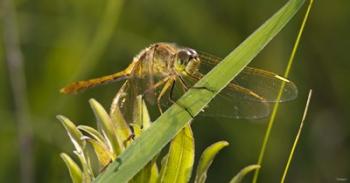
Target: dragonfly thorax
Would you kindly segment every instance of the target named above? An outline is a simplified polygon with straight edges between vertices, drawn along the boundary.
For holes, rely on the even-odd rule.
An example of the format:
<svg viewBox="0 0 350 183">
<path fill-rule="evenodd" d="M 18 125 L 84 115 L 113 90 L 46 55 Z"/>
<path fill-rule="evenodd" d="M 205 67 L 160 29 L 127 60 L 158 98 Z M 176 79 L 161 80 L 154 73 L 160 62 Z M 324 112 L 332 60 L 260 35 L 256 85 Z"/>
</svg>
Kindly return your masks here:
<svg viewBox="0 0 350 183">
<path fill-rule="evenodd" d="M 198 53 L 194 50 L 190 48 L 183 48 L 171 43 L 156 43 L 145 49 L 136 57 L 134 58 L 141 65 L 139 72 L 135 72 L 142 76 L 148 75 L 152 74 L 150 75 L 161 77 L 172 75 L 187 73 L 192 73 L 198 70 L 199 64 L 199 58 Z"/>
</svg>

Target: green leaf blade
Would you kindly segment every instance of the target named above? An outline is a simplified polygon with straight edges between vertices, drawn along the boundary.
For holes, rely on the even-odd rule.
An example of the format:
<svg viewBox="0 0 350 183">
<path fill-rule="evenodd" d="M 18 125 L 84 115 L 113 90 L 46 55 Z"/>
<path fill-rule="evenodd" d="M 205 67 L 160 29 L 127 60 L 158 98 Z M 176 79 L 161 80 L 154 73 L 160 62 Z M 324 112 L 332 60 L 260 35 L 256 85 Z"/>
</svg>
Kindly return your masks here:
<svg viewBox="0 0 350 183">
<path fill-rule="evenodd" d="M 101 142 L 99 143 L 104 143 L 104 139 L 103 135 L 98 132 L 98 131 L 93 128 L 89 126 L 83 125 L 79 125 L 77 128 L 81 131 L 86 133 L 92 137 L 90 138 L 96 139 L 94 140 Z"/>
<path fill-rule="evenodd" d="M 229 143 L 225 141 L 219 141 L 206 148 L 202 154 L 200 158 L 199 163 L 197 169 L 196 177 L 195 179 L 195 183 L 203 183 L 206 181 L 207 173 L 208 170 L 213 161 L 213 160 L 218 152 L 223 148 L 229 145 Z"/>
<path fill-rule="evenodd" d="M 81 133 L 73 122 L 67 118 L 61 115 L 59 115 L 58 114 L 57 119 L 60 120 L 66 131 L 76 150 L 77 151 L 80 153 L 83 153 L 83 150 L 85 146 L 85 141 L 82 140 L 83 134 Z"/>
<path fill-rule="evenodd" d="M 159 182 L 166 183 L 187 183 L 191 175 L 192 170 L 194 161 L 194 140 L 192 132 L 190 125 L 187 125 L 184 129 L 180 131 L 172 141 L 170 145 L 169 154 L 168 152 L 166 163 L 162 168 L 161 173 L 162 171 L 162 175 L 160 178 Z"/>
<path fill-rule="evenodd" d="M 241 183 L 244 177 L 249 173 L 255 170 L 260 168 L 260 165 L 250 165 L 244 168 L 234 177 L 232 179 L 230 182 L 231 183 Z"/>
<path fill-rule="evenodd" d="M 110 114 L 112 122 L 115 126 L 116 130 L 116 134 L 120 140 L 121 142 L 125 143 L 132 135 L 131 129 L 125 119 L 118 106 L 112 104 L 113 106 L 110 112 Z"/>
<path fill-rule="evenodd" d="M 158 168 L 156 162 L 157 158 L 155 158 L 150 162 L 134 177 L 133 178 L 130 182 L 131 183 L 154 183 L 157 181 L 158 175 Z"/>
<path fill-rule="evenodd" d="M 115 159 L 115 156 L 106 145 L 106 144 L 100 142 L 94 139 L 87 138 L 89 139 L 86 139 L 92 146 L 94 150 L 99 163 L 102 168 L 108 165 L 111 161 Z"/>
<path fill-rule="evenodd" d="M 82 172 L 80 168 L 70 157 L 70 156 L 64 153 L 59 154 L 65 163 L 69 171 L 71 179 L 73 183 L 81 183 L 82 181 Z"/>
<path fill-rule="evenodd" d="M 84 139 L 83 140 L 83 135 L 79 130 L 74 123 L 67 118 L 61 115 L 57 115 L 57 119 L 59 119 L 66 130 L 76 150 L 74 152 L 78 157 L 80 161 L 83 168 L 82 179 L 86 182 L 90 182 L 93 177 L 93 173 L 91 168 L 89 159 L 84 152 L 86 143 Z"/>
<path fill-rule="evenodd" d="M 102 134 L 106 135 L 106 138 L 105 138 L 110 144 L 112 151 L 113 149 L 114 154 L 119 155 L 122 151 L 124 148 L 123 144 L 116 134 L 116 130 L 114 125 L 112 122 L 112 120 L 102 106 L 102 105 L 95 100 L 94 99 L 90 99 L 89 102 L 95 114 L 95 116 L 102 129 L 104 133 Z"/>
</svg>

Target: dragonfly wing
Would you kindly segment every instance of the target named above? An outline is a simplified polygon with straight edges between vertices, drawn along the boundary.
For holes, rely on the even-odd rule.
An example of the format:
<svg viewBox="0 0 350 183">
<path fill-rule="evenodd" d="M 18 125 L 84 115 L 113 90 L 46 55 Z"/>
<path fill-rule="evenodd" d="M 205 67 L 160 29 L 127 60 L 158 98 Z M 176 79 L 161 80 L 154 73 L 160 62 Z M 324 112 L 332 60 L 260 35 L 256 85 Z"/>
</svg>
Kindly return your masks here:
<svg viewBox="0 0 350 183">
<path fill-rule="evenodd" d="M 142 95 L 143 93 L 141 87 L 140 89 L 138 83 L 139 78 L 131 78 L 127 80 L 126 80 L 122 86 L 118 91 L 114 99 L 113 100 L 111 107 L 111 111 L 113 111 L 116 107 L 120 107 L 119 108 L 124 117 L 128 123 L 133 123 L 136 118 L 135 119 L 136 112 L 135 108 L 136 106 L 137 96 Z"/>
<path fill-rule="evenodd" d="M 159 80 L 155 80 L 157 81 L 152 85 L 148 79 L 142 78 L 134 77 L 127 80 L 119 90 L 116 95 L 114 99 L 111 107 L 111 111 L 118 106 L 120 110 L 125 117 L 127 122 L 131 123 L 136 121 L 137 117 L 137 111 L 135 107 L 137 107 L 137 97 L 141 95 L 146 102 L 146 106 L 148 104 L 153 106 L 157 104 L 157 98 L 160 94 L 165 84 L 166 83 Z M 172 101 L 169 100 L 171 96 L 169 95 L 173 95 L 175 101 L 183 92 L 179 95 L 177 83 L 175 83 L 175 86 L 172 91 L 170 87 L 161 98 L 160 102 L 163 110 L 164 111 L 173 104 Z M 156 110 L 151 112 L 161 112 Z M 163 78 L 164 81 L 166 81 L 167 78 Z"/>
<path fill-rule="evenodd" d="M 256 68 L 250 67 L 245 67 L 235 78 L 231 83 L 241 86 L 250 90 L 264 98 L 266 102 L 281 102 L 288 101 L 292 100 L 296 98 L 298 94 L 297 88 L 294 83 L 283 77 L 271 72 Z M 216 65 L 220 63 L 221 59 L 215 56 L 205 53 L 201 53 L 200 56 L 202 62 L 201 67 L 201 72 L 206 73 L 212 69 Z M 284 84 L 284 88 L 279 99 L 278 98 L 280 87 Z"/>
<path fill-rule="evenodd" d="M 246 93 L 241 93 L 236 91 L 234 92 L 230 91 L 226 93 L 225 89 L 217 95 L 208 105 L 208 107 L 204 109 L 204 112 L 200 114 L 204 116 L 222 117 L 226 118 L 247 119 L 258 119 L 266 117 L 270 114 L 270 108 L 269 103 L 263 101 L 257 102 L 260 100 L 254 95 L 250 95 Z M 247 98 L 256 99 L 254 100 L 247 100 Z"/>
<path fill-rule="evenodd" d="M 265 99 L 265 101 L 270 102 L 283 102 L 292 100 L 296 98 L 298 94 L 298 90 L 294 83 L 285 78 L 282 77 L 274 73 L 260 69 L 249 67 L 245 67 L 239 75 L 236 76 L 232 83 L 236 84 L 249 89 Z M 284 85 L 280 98 L 278 98 L 279 93 L 282 85 Z"/>
<path fill-rule="evenodd" d="M 227 118 L 246 119 L 258 119 L 263 118 L 268 116 L 270 112 L 270 108 L 269 103 L 265 101 L 262 97 L 250 90 L 240 86 L 233 83 L 231 83 L 221 91 L 208 105 L 200 115 L 204 116 L 221 117 Z M 182 77 L 192 85 L 200 79 L 201 76 L 198 72 L 196 76 L 188 76 Z"/>
</svg>

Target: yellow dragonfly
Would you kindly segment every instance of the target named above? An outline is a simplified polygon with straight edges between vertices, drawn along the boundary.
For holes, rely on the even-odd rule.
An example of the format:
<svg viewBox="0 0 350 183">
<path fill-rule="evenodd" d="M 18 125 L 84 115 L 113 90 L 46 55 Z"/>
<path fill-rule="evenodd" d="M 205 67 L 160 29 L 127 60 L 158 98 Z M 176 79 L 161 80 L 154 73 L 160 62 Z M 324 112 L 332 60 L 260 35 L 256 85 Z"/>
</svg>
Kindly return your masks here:
<svg viewBox="0 0 350 183">
<path fill-rule="evenodd" d="M 120 108 L 125 116 L 133 116 L 132 112 L 136 96 L 142 95 L 146 101 L 151 104 L 156 104 L 160 112 L 173 103 L 185 92 L 189 89 L 213 67 L 220 62 L 220 58 L 204 53 L 199 53 L 192 48 L 182 47 L 172 43 L 164 43 L 163 42 L 153 44 L 143 50 L 135 57 L 130 65 L 125 70 L 109 75 L 97 78 L 73 83 L 61 89 L 60 92 L 66 94 L 76 93 L 82 90 L 114 81 L 127 80 L 119 91 L 116 97 L 117 104 Z M 285 78 L 271 72 L 260 69 L 249 67 L 245 67 L 238 76 L 211 101 L 203 114 L 209 116 L 216 116 L 232 118 L 244 118 L 253 119 L 266 117 L 270 111 L 269 103 L 273 102 L 282 102 L 291 100 L 296 98 L 298 92 L 294 83 Z M 277 99 L 280 87 L 284 81 L 285 85 L 281 98 Z"/>
</svg>

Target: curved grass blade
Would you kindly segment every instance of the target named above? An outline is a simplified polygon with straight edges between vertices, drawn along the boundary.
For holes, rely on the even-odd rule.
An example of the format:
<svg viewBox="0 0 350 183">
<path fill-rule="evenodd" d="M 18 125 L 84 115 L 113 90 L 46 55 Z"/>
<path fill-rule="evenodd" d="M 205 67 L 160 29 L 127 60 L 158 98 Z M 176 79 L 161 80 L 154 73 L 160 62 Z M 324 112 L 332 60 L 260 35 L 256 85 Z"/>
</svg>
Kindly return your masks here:
<svg viewBox="0 0 350 183">
<path fill-rule="evenodd" d="M 104 139 L 103 135 L 98 132 L 98 131 L 93 128 L 89 126 L 84 125 L 80 125 L 77 127 L 80 131 L 85 132 L 92 137 L 92 138 L 101 143 L 104 143 Z"/>
<path fill-rule="evenodd" d="M 209 103 L 211 99 L 233 79 L 271 40 L 286 24 L 295 14 L 304 2 L 304 0 L 289 0 L 282 8 L 269 19 L 239 46 L 233 51 L 219 64 L 196 84 L 195 87 L 206 87 L 211 90 L 199 89 L 191 89 L 187 92 L 173 105 L 162 115 L 129 146 L 103 173 L 98 176 L 95 182 L 128 182 L 143 167 L 156 156 L 167 143 L 196 115 Z"/>
<path fill-rule="evenodd" d="M 59 154 L 65 163 L 69 171 L 71 179 L 73 183 L 81 183 L 82 181 L 82 172 L 78 165 L 70 158 L 70 156 L 64 153 Z"/>
<path fill-rule="evenodd" d="M 194 140 L 192 132 L 190 125 L 188 125 L 181 130 L 171 142 L 168 155 L 166 157 L 166 162 L 161 168 L 161 175 L 158 182 L 165 183 L 185 183 L 189 181 L 191 174 L 194 161 Z"/>
<path fill-rule="evenodd" d="M 251 165 L 249 166 L 248 166 L 244 168 L 234 177 L 233 178 L 230 182 L 231 183 L 238 183 L 242 182 L 243 179 L 248 173 L 260 168 L 260 165 Z"/>
<path fill-rule="evenodd" d="M 98 131 L 91 127 L 84 125 L 79 125 L 77 128 L 82 131 L 87 133 L 90 137 L 85 136 L 84 139 L 85 140 L 92 145 L 96 155 L 101 167 L 104 167 L 108 165 L 111 161 L 115 160 L 116 156 L 113 154 L 112 149 L 110 149 L 108 145 L 104 139 L 103 135 L 101 135 Z"/>
<path fill-rule="evenodd" d="M 66 130 L 66 131 L 76 150 L 77 151 L 81 153 L 82 153 L 84 148 L 86 144 L 85 141 L 82 140 L 83 135 L 78 129 L 72 121 L 71 121 L 67 118 L 61 115 L 59 115 L 58 114 L 57 119 L 59 119 Z"/>
<path fill-rule="evenodd" d="M 136 106 L 134 110 L 135 110 L 135 116 L 136 118 L 134 124 L 137 124 L 141 126 L 143 130 L 144 129 L 147 129 L 151 124 L 151 119 L 148 110 L 144 101 L 142 98 L 142 95 L 140 95 L 136 97 Z"/>
<path fill-rule="evenodd" d="M 207 176 L 207 172 L 215 157 L 218 152 L 223 148 L 229 145 L 229 143 L 225 141 L 219 141 L 206 148 L 202 154 L 200 158 L 199 163 L 197 169 L 196 177 L 195 179 L 195 183 L 205 183 Z"/>
<path fill-rule="evenodd" d="M 115 126 L 116 130 L 116 134 L 120 140 L 122 142 L 126 142 L 132 134 L 132 132 L 122 113 L 117 105 L 113 105 L 112 103 L 113 106 L 111 110 L 110 111 L 110 115 L 112 122 Z"/>
<path fill-rule="evenodd" d="M 139 172 L 138 173 L 130 182 L 131 183 L 153 183 L 157 182 L 158 174 L 158 168 L 156 162 L 157 158 L 155 158 L 150 162 Z"/>
<path fill-rule="evenodd" d="M 106 166 L 112 161 L 115 159 L 115 155 L 108 149 L 107 145 L 96 140 L 95 139 L 87 138 L 86 141 L 90 143 L 92 146 L 94 150 L 99 163 L 102 168 Z"/>
<path fill-rule="evenodd" d="M 305 119 L 308 112 L 309 106 L 311 100 L 312 94 L 312 90 L 310 90 L 308 96 L 304 111 L 300 125 L 296 136 L 292 147 L 290 151 L 290 152 L 286 165 L 281 179 L 281 183 L 284 183 L 285 181 L 286 176 L 288 172 L 289 168 L 291 162 L 297 145 L 303 128 Z"/>
<path fill-rule="evenodd" d="M 113 124 L 111 119 L 108 114 L 100 104 L 95 100 L 94 99 L 90 99 L 89 102 L 93 110 L 98 123 L 101 125 L 101 130 L 102 128 L 103 133 L 106 137 L 105 139 L 108 141 L 114 154 L 118 155 L 123 151 L 124 147 L 122 141 L 118 138 L 114 124 Z"/>
<path fill-rule="evenodd" d="M 84 151 L 86 144 L 85 140 L 83 140 L 84 136 L 83 135 L 78 129 L 72 121 L 71 121 L 67 118 L 61 115 L 58 115 L 57 118 L 59 119 L 66 130 L 76 150 L 74 152 L 78 157 L 82 166 L 83 169 L 82 178 L 84 182 L 91 182 L 92 178 L 94 177 L 90 163 L 89 158 L 85 153 Z"/>
<path fill-rule="evenodd" d="M 159 170 L 157 165 L 155 161 L 155 164 L 154 162 L 151 168 L 149 183 L 157 183 L 159 175 Z"/>
</svg>

